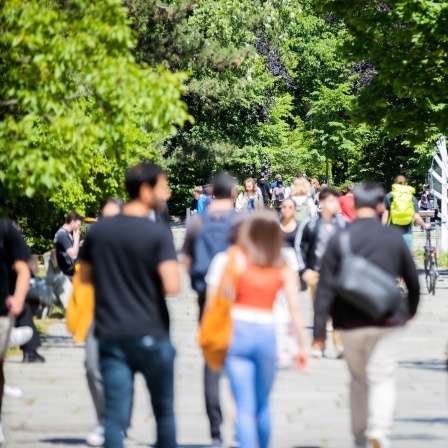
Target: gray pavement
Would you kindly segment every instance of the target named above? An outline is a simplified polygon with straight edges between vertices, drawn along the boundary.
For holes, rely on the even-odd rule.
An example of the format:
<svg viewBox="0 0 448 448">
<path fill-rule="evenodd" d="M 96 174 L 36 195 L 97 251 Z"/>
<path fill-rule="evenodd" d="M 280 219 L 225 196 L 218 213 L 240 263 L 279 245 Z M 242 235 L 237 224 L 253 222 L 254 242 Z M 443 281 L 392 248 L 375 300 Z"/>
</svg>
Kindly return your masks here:
<svg viewBox="0 0 448 448">
<path fill-rule="evenodd" d="M 9 447 L 47 448 L 84 446 L 84 438 L 95 422 L 94 413 L 85 378 L 83 346 L 75 346 L 62 323 L 52 325 L 41 352 L 47 358 L 47 364 L 22 365 L 18 356 L 10 358 L 6 364 L 6 379 L 8 384 L 22 388 L 24 395 L 22 399 L 4 398 L 3 420 Z M 438 284 L 436 296 L 429 296 L 424 292 L 418 316 L 402 333 L 401 340 L 400 367 L 398 375 L 398 397 L 392 447 L 397 448 L 448 447 L 448 409 L 447 372 L 445 368 L 445 354 L 448 338 L 448 275 L 443 275 Z M 352 446 L 350 434 L 348 406 L 348 388 L 349 378 L 344 361 L 332 359 L 333 354 L 330 346 L 327 359 L 312 360 L 307 373 L 299 373 L 293 370 L 279 371 L 272 397 L 274 427 L 272 448 L 348 448 Z M 169 300 L 172 322 L 172 336 L 178 351 L 176 369 L 176 411 L 179 446 L 192 448 L 208 446 L 208 426 L 202 392 L 202 362 L 196 342 L 196 328 L 197 308 L 194 295 L 184 277 L 182 294 Z M 155 440 L 154 419 L 142 378 L 137 376 L 132 424 L 127 445 L 131 448 L 144 447 Z M 233 409 L 228 384 L 225 377 L 222 382 L 223 405 L 225 416 L 224 433 L 227 441 L 231 442 L 233 436 L 232 419 Z M 306 292 L 298 296 L 305 319 L 309 325 L 312 319 L 310 298 Z M 175 229 L 175 236 L 178 246 L 183 234 L 183 229 Z"/>
</svg>

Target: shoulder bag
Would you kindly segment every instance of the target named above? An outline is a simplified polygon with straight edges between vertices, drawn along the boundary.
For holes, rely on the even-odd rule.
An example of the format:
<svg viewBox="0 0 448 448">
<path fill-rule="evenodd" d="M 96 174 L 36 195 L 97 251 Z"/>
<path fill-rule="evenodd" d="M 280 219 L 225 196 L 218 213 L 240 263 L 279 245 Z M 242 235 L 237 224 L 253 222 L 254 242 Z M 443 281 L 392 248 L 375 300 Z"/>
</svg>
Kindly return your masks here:
<svg viewBox="0 0 448 448">
<path fill-rule="evenodd" d="M 233 247 L 228 250 L 229 258 L 216 294 L 211 305 L 205 312 L 202 318 L 199 332 L 198 341 L 203 353 L 206 362 L 210 369 L 220 371 L 223 367 L 225 358 L 230 344 L 233 331 L 233 327 L 231 315 L 231 307 L 235 300 L 237 281 L 237 257 L 238 249 Z"/>
<path fill-rule="evenodd" d="M 373 320 L 379 320 L 395 309 L 399 305 L 400 295 L 396 279 L 391 275 L 378 266 L 367 259 L 352 252 L 350 246 L 350 237 L 348 231 L 343 231 L 340 236 L 340 241 L 342 257 L 341 265 L 336 287 L 338 297 L 363 312 Z"/>
</svg>

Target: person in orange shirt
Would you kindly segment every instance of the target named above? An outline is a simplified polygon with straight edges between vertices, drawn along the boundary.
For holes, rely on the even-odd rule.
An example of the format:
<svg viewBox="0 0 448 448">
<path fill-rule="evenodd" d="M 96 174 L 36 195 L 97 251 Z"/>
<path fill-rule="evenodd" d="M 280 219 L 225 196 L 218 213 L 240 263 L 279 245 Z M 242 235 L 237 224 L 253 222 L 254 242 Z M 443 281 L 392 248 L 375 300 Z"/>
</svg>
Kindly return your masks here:
<svg viewBox="0 0 448 448">
<path fill-rule="evenodd" d="M 352 222 L 355 218 L 354 192 L 354 184 L 349 184 L 346 188 L 346 195 L 339 198 L 339 201 L 342 213 L 343 218 L 348 222 Z"/>
</svg>

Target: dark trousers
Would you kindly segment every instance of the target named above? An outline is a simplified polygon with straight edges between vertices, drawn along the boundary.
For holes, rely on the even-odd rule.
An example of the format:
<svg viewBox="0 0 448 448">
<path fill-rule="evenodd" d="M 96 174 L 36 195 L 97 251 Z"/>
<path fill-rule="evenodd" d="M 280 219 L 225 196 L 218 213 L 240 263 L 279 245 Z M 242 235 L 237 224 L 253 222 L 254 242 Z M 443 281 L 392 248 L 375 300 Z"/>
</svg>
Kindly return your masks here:
<svg viewBox="0 0 448 448">
<path fill-rule="evenodd" d="M 33 335 L 31 339 L 27 343 L 20 347 L 22 351 L 32 352 L 36 350 L 41 346 L 40 336 L 34 323 L 30 306 L 25 301 L 22 313 L 17 317 L 16 322 L 16 327 L 20 327 L 27 326 L 31 327 L 33 331 Z"/>
<path fill-rule="evenodd" d="M 105 431 L 105 448 L 123 448 L 123 435 L 127 428 L 131 409 L 134 374 L 139 371 L 145 379 L 151 398 L 151 402 L 157 425 L 157 448 L 176 448 L 176 433 L 173 403 L 174 399 L 174 366 L 175 350 L 168 338 L 157 342 L 147 336 L 142 338 L 110 340 L 100 340 L 99 344 L 100 354 L 100 364 L 103 380 L 105 399 L 104 419 Z"/>
<path fill-rule="evenodd" d="M 220 428 L 223 422 L 222 412 L 221 410 L 219 388 L 220 372 L 211 370 L 206 364 L 204 370 L 204 389 L 206 410 L 210 425 L 210 433 L 212 438 L 221 438 L 221 433 Z M 199 294 L 198 300 L 199 308 L 199 320 L 202 319 L 205 303 L 205 293 L 203 294 Z"/>
</svg>

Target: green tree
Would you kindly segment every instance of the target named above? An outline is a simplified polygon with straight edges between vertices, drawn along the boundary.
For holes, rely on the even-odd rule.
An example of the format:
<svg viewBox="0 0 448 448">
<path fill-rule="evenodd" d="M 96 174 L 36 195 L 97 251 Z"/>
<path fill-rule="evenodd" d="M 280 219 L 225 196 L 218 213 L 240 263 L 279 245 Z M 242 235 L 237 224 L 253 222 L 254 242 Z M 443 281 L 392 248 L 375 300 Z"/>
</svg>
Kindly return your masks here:
<svg viewBox="0 0 448 448">
<path fill-rule="evenodd" d="M 346 2 L 339 0 L 316 0 L 325 12 L 345 21 L 350 38 L 342 42 L 342 54 L 348 64 L 364 62 L 364 68 L 357 73 L 362 76 L 368 70 L 370 74 L 366 82 L 361 84 L 352 113 L 354 117 L 372 125 L 383 127 L 391 137 L 402 135 L 409 143 L 416 144 L 431 141 L 448 130 L 448 67 L 446 63 L 448 55 L 448 1 L 416 0 L 391 0 L 384 2 L 369 0 L 362 2 Z"/>
<path fill-rule="evenodd" d="M 110 166 L 113 159 L 123 162 L 140 157 L 153 158 L 157 156 L 155 144 L 161 137 L 157 132 L 172 133 L 188 119 L 185 104 L 181 101 L 182 83 L 186 78 L 184 74 L 138 65 L 129 51 L 136 44 L 126 11 L 119 0 L 102 0 L 94 2 L 82 0 L 70 0 L 62 2 L 27 0 L 4 0 L 0 14 L 0 49 L 2 56 L 0 67 L 0 184 L 2 197 L 12 199 L 25 195 L 31 197 L 37 192 L 52 192 L 65 182 L 69 184 L 78 179 L 85 180 L 102 166 Z"/>
</svg>

